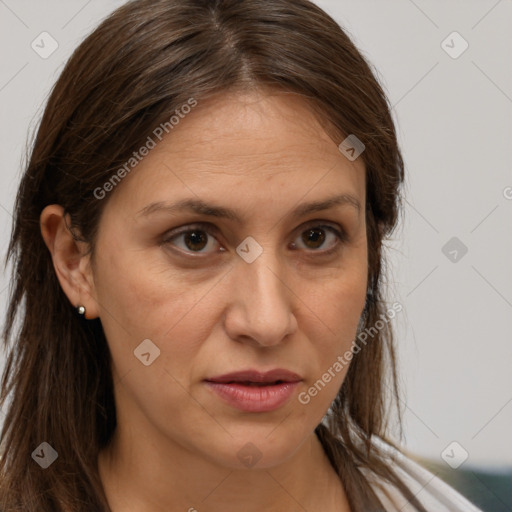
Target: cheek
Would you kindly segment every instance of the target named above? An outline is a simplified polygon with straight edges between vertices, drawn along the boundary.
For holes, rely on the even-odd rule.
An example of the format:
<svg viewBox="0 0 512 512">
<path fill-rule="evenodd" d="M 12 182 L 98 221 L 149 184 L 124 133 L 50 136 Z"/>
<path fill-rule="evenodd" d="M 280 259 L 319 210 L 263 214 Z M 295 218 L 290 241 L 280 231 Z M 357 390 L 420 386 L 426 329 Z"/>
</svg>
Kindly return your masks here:
<svg viewBox="0 0 512 512">
<path fill-rule="evenodd" d="M 113 256 L 98 262 L 98 300 L 101 304 L 101 320 L 112 356 L 114 376 L 118 391 L 117 400 L 124 405 L 127 414 L 133 414 L 139 409 L 156 424 L 171 430 L 177 435 L 181 429 L 186 430 L 205 423 L 204 412 L 190 396 L 188 391 L 198 355 L 205 341 L 211 334 L 219 305 L 211 299 L 214 295 L 211 282 L 195 282 L 192 286 L 185 274 L 146 263 L 149 259 L 122 258 Z M 150 364 L 146 366 L 143 361 L 136 356 L 149 353 Z M 142 341 L 150 339 L 152 344 L 141 345 Z M 131 404 L 137 404 L 134 409 Z"/>
<path fill-rule="evenodd" d="M 304 287 L 304 301 L 309 320 L 303 322 L 307 337 L 310 341 L 308 361 L 314 362 L 311 377 L 305 382 L 298 399 L 304 409 L 302 413 L 305 420 L 309 415 L 319 422 L 336 396 L 345 378 L 352 359 L 352 347 L 357 333 L 357 329 L 365 302 L 367 289 L 366 264 L 351 265 L 350 271 L 338 271 L 320 287 Z"/>
<path fill-rule="evenodd" d="M 152 263 L 150 258 L 144 257 L 142 252 L 139 257 L 123 257 L 120 251 L 98 259 L 98 275 L 95 279 L 98 302 L 100 306 L 102 324 L 117 368 L 126 371 L 139 363 L 134 357 L 134 351 L 144 339 L 150 339 L 160 351 L 159 362 L 161 366 L 179 370 L 183 375 L 186 371 L 186 365 L 180 364 L 192 359 L 213 327 L 211 322 L 216 314 L 215 305 L 209 297 L 214 281 L 209 279 L 193 282 L 187 273 L 170 267 Z"/>
<path fill-rule="evenodd" d="M 321 290 L 310 290 L 305 294 L 304 301 L 311 310 L 317 314 L 319 320 L 324 326 L 326 331 L 334 335 L 342 334 L 344 330 L 356 320 L 356 325 L 364 305 L 366 292 L 366 281 L 362 280 L 356 280 L 352 277 L 349 279 L 333 279 L 331 283 L 326 283 Z"/>
<path fill-rule="evenodd" d="M 338 346 L 349 339 L 355 332 L 365 303 L 367 287 L 367 268 L 365 259 L 361 258 L 354 263 L 335 270 L 329 277 L 320 282 L 312 283 L 304 282 L 302 288 L 299 292 L 300 298 L 311 312 L 317 318 L 317 322 L 324 334 L 321 339 L 325 340 L 327 347 L 335 348 L 338 339 Z"/>
</svg>

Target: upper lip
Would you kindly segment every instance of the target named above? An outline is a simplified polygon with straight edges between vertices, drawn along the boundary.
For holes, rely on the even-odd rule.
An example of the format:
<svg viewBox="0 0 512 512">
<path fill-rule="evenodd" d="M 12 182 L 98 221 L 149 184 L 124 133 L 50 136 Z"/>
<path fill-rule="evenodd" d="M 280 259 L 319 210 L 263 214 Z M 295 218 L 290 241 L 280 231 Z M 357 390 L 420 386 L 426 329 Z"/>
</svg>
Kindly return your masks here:
<svg viewBox="0 0 512 512">
<path fill-rule="evenodd" d="M 296 373 L 283 369 L 274 369 L 269 371 L 263 372 L 255 370 L 248 370 L 238 371 L 205 379 L 210 382 L 222 383 L 239 382 L 266 382 L 271 383 L 279 381 L 286 382 L 297 382 L 303 379 Z"/>
</svg>

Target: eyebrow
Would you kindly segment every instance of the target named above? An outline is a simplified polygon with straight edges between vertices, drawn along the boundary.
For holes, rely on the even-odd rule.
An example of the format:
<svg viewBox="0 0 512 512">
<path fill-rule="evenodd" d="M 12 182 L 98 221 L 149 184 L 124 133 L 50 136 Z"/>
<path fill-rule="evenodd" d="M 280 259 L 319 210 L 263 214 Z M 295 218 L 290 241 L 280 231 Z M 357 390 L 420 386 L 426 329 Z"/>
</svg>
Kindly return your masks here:
<svg viewBox="0 0 512 512">
<path fill-rule="evenodd" d="M 243 221 L 237 212 L 231 209 L 207 203 L 199 199 L 194 199 L 184 199 L 175 203 L 169 203 L 164 201 L 152 203 L 141 209 L 136 215 L 138 217 L 145 217 L 157 212 L 171 214 L 180 211 L 187 211 L 203 215 L 232 220 L 238 223 Z M 354 196 L 350 194 L 342 194 L 321 200 L 301 204 L 292 210 L 288 216 L 295 217 L 300 217 L 312 213 L 327 210 L 335 206 L 346 205 L 353 207 L 359 215 L 361 210 L 361 205 L 358 199 Z"/>
</svg>

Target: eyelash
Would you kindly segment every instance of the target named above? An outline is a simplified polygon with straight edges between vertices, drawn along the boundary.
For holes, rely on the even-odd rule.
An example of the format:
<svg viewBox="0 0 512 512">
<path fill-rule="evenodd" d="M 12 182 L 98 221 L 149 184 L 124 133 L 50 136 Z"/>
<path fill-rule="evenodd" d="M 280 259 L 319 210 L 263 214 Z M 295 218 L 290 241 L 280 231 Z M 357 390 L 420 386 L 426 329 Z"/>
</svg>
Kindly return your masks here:
<svg viewBox="0 0 512 512">
<path fill-rule="evenodd" d="M 337 228 L 331 225 L 327 225 L 320 223 L 323 221 L 311 221 L 314 223 L 309 223 L 299 232 L 299 236 L 309 229 L 320 228 L 331 232 L 336 236 L 337 241 L 332 248 L 324 250 L 318 249 L 319 250 L 295 249 L 298 250 L 304 250 L 307 252 L 315 253 L 319 256 L 323 255 L 327 256 L 340 250 L 342 245 L 348 241 L 348 237 L 346 231 L 341 228 Z M 181 227 L 176 231 L 168 233 L 162 241 L 162 245 L 172 244 L 172 241 L 181 235 L 196 231 L 204 232 L 208 235 L 216 239 L 216 235 L 218 231 L 215 227 L 207 223 L 196 223 Z M 181 254 L 194 255 L 194 257 L 202 257 L 201 255 L 211 253 L 196 251 L 188 251 L 178 248 L 177 249 Z"/>
</svg>

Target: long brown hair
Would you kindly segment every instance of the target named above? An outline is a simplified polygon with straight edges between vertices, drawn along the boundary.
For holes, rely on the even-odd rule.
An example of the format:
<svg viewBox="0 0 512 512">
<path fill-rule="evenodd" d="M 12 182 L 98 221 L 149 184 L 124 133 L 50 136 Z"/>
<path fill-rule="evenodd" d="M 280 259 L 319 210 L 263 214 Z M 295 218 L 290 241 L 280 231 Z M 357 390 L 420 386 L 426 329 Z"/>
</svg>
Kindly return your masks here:
<svg viewBox="0 0 512 512">
<path fill-rule="evenodd" d="M 73 53 L 49 97 L 16 198 L 13 228 L 6 261 L 13 261 L 12 287 L 2 340 L 8 355 L 1 386 L 0 405 L 7 404 L 0 446 L 0 506 L 4 511 L 35 510 L 39 512 L 109 510 L 97 469 L 98 453 L 109 441 L 117 424 L 108 346 L 99 319 L 85 320 L 78 316 L 59 285 L 51 259 L 40 232 L 39 217 L 45 206 L 59 203 L 70 216 L 72 226 L 92 250 L 102 211 L 109 197 L 99 201 L 95 192 L 141 147 L 153 130 L 192 97 L 198 102 L 219 93 L 242 88 L 269 87 L 301 95 L 330 129 L 338 145 L 347 134 L 353 134 L 365 144 L 367 224 L 369 292 L 361 328 L 372 327 L 386 311 L 382 296 L 382 241 L 394 229 L 400 209 L 400 188 L 405 174 L 388 102 L 368 63 L 336 22 L 309 0 L 136 0 L 127 3 L 107 18 Z M 382 506 L 363 474 L 366 468 L 396 485 L 418 510 L 425 511 L 371 442 L 374 435 L 386 439 L 387 389 L 398 399 L 392 329 L 387 323 L 354 358 L 334 405 L 329 425 L 318 425 L 316 432 L 345 487 L 353 512 L 376 510 Z M 30 456 L 40 442 L 47 442 L 58 451 L 59 462 L 42 471 Z"/>
</svg>

